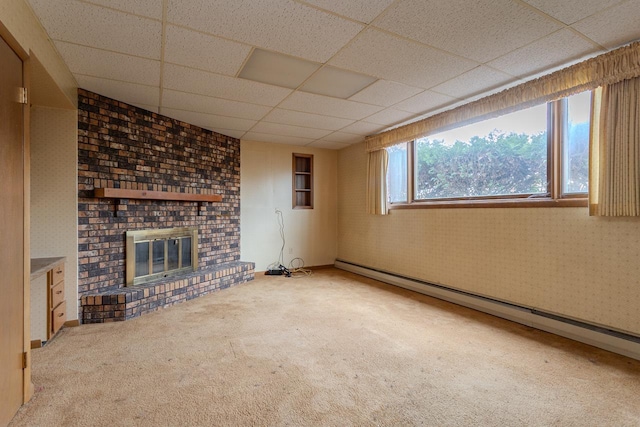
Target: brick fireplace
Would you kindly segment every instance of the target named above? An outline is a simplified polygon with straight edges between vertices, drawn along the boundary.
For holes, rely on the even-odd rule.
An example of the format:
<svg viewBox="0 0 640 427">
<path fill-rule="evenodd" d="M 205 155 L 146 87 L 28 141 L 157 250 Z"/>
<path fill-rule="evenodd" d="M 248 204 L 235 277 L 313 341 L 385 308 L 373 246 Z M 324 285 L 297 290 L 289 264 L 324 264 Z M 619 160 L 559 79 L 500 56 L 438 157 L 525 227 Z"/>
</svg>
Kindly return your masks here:
<svg viewBox="0 0 640 427">
<path fill-rule="evenodd" d="M 83 323 L 96 323 L 129 319 L 151 311 L 253 279 L 254 263 L 240 261 L 240 141 L 87 91 L 78 89 L 78 221 L 79 291 L 81 319 Z M 176 227 L 198 228 L 198 269 L 176 276 L 160 278 L 140 285 L 126 287 L 126 231 L 166 229 Z M 175 194 L 220 195 L 221 201 L 205 202 L 108 197 L 96 197 L 95 189 L 123 189 Z"/>
</svg>

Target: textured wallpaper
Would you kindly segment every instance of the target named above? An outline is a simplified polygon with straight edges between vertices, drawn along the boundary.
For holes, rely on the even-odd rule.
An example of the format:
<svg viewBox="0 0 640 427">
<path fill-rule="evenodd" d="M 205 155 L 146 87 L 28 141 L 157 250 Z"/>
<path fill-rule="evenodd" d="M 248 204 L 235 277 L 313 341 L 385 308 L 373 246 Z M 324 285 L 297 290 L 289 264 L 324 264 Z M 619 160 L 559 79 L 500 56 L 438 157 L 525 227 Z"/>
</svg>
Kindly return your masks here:
<svg viewBox="0 0 640 427">
<path fill-rule="evenodd" d="M 39 107 L 32 107 L 31 112 L 31 258 L 66 256 L 65 273 L 65 296 L 67 303 L 67 320 L 77 319 L 77 197 L 76 193 L 77 159 L 77 110 L 70 110 Z M 46 339 L 46 279 L 41 278 L 31 283 L 31 339 Z"/>
<path fill-rule="evenodd" d="M 272 263 L 277 261 L 282 244 L 275 209 L 282 211 L 285 228 L 285 246 L 283 258 L 287 267 L 293 258 L 302 258 L 306 266 L 332 265 L 336 257 L 337 209 L 337 151 L 319 148 L 305 147 L 249 141 L 241 141 L 241 259 L 256 263 L 256 271 L 264 271 Z M 292 209 L 292 156 L 293 152 L 314 154 L 314 209 Z"/>
<path fill-rule="evenodd" d="M 640 335 L 640 218 L 589 218 L 587 208 L 542 208 L 430 209 L 396 210 L 386 217 L 365 214 L 365 190 L 366 156 L 363 145 L 359 144 L 340 151 L 338 165 L 339 177 L 338 258 L 347 261 L 447 286 L 635 334 Z"/>
</svg>

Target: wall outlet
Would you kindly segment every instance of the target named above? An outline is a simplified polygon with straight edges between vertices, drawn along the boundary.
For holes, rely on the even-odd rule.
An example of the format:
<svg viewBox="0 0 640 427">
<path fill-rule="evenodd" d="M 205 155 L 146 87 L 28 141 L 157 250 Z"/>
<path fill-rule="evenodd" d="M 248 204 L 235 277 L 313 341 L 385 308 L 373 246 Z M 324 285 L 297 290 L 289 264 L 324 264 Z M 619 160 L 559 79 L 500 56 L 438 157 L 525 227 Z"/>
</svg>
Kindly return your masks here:
<svg viewBox="0 0 640 427">
<path fill-rule="evenodd" d="M 290 247 L 289 249 L 289 253 L 290 255 L 293 254 L 293 248 Z"/>
</svg>

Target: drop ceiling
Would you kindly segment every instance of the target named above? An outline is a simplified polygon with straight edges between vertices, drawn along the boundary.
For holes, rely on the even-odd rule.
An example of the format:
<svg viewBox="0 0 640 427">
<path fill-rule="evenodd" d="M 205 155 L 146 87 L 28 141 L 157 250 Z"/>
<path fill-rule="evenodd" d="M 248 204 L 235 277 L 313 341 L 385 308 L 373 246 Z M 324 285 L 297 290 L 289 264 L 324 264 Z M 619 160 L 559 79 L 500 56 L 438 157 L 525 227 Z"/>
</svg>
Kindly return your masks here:
<svg viewBox="0 0 640 427">
<path fill-rule="evenodd" d="M 80 87 L 239 139 L 338 149 L 362 141 L 364 137 L 406 122 L 417 120 L 530 79 L 547 72 L 640 39 L 640 0 L 302 0 L 27 0 Z"/>
</svg>

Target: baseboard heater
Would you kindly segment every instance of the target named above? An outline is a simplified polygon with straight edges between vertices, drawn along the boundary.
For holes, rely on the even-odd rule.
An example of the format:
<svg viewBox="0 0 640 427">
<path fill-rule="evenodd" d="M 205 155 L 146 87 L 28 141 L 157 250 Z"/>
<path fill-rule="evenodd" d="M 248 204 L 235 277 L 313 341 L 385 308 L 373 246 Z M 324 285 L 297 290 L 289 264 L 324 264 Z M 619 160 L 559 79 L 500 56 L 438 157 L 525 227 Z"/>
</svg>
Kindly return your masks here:
<svg viewBox="0 0 640 427">
<path fill-rule="evenodd" d="M 341 260 L 336 260 L 334 267 L 347 271 L 420 293 L 480 311 L 528 326 L 568 338 L 629 357 L 640 360 L 640 337 L 608 329 L 598 326 L 534 309 L 513 304 L 423 281 Z"/>
</svg>

